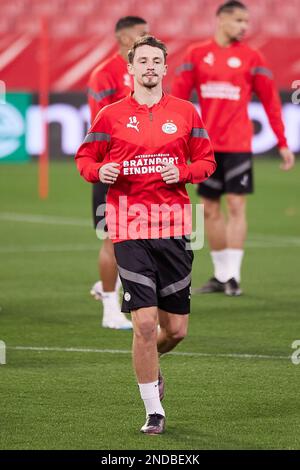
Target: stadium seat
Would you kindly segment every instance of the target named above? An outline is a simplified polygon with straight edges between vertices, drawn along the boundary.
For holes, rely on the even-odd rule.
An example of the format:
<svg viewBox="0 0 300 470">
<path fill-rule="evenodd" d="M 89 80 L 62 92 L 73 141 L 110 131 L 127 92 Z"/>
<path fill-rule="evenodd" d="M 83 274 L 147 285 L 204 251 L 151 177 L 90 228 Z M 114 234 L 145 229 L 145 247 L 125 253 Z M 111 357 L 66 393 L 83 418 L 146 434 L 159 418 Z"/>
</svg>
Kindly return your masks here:
<svg viewBox="0 0 300 470">
<path fill-rule="evenodd" d="M 122 15 L 137 15 L 145 18 L 149 23 L 151 32 L 158 37 L 166 40 L 170 47 L 169 64 L 170 70 L 174 71 L 188 44 L 206 39 L 213 34 L 215 22 L 215 12 L 221 0 L 186 0 L 180 3 L 173 0 L 153 0 L 149 2 L 141 2 L 141 0 L 1 0 L 0 31 L 0 53 L 4 53 L 8 45 L 14 45 L 20 36 L 27 35 L 34 40 L 25 52 L 28 69 L 35 70 L 37 59 L 34 49 L 39 42 L 41 15 L 49 18 L 50 44 L 51 51 L 61 51 L 59 65 L 52 63 L 51 82 L 56 83 L 60 76 L 65 74 L 71 60 L 81 60 L 81 51 L 91 51 L 102 47 L 105 55 L 109 49 L 111 43 L 111 50 L 115 50 L 115 43 L 113 39 L 113 31 L 115 23 Z M 282 0 L 252 0 L 247 3 L 251 14 L 250 21 L 250 44 L 254 47 L 261 48 L 274 69 L 280 83 L 290 83 L 294 77 L 294 64 L 297 60 L 296 51 L 293 61 L 284 53 L 284 44 L 291 45 L 291 38 L 295 40 L 295 50 L 299 48 L 300 24 L 298 20 L 299 0 L 286 0 L 283 5 Z M 14 66 L 1 70 L 3 78 L 18 88 L 23 67 L 24 54 L 16 55 Z M 273 41 L 275 50 L 278 38 L 282 39 L 281 66 L 272 47 Z M 36 89 L 37 78 L 34 72 L 26 78 L 32 89 Z M 74 89 L 81 89 L 85 86 L 88 74 L 82 76 L 81 81 L 73 84 Z"/>
<path fill-rule="evenodd" d="M 13 19 L 6 17 L 2 18 L 0 18 L 0 35 L 5 35 L 9 33 L 12 29 L 13 25 Z"/>
<path fill-rule="evenodd" d="M 111 30 L 108 25 L 113 25 L 120 16 L 135 14 L 146 18 L 150 25 L 153 32 L 160 35 L 181 34 L 185 37 L 192 37 L 207 36 L 213 29 L 213 19 L 220 0 L 188 0 L 180 3 L 173 0 L 154 0 L 150 3 L 143 3 L 139 0 L 13 0 L 1 0 L 1 20 L 0 33 L 4 34 L 8 32 L 16 33 L 25 31 L 25 25 L 31 35 L 37 29 L 34 25 L 37 18 L 46 15 L 54 25 L 51 30 L 57 30 L 60 36 L 96 34 L 98 21 L 103 21 L 105 31 Z M 253 0 L 248 4 L 252 17 L 256 19 L 250 23 L 252 32 L 259 31 L 267 36 L 290 36 L 294 34 L 299 34 L 298 19 L 299 4 L 298 0 L 287 0 L 282 8 L 282 0 Z M 4 18 L 7 24 L 3 22 Z"/>
</svg>

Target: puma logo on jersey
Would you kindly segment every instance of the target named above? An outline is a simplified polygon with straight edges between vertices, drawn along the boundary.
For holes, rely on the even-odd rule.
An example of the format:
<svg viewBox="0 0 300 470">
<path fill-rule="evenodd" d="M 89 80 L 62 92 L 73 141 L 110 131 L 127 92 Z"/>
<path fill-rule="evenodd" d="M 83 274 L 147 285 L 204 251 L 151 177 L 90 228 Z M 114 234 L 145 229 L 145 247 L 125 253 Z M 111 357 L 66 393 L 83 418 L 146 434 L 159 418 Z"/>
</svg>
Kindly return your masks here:
<svg viewBox="0 0 300 470">
<path fill-rule="evenodd" d="M 247 174 L 245 174 L 240 181 L 240 184 L 245 187 L 248 185 L 249 175 Z"/>
<path fill-rule="evenodd" d="M 139 124 L 139 120 L 138 122 L 136 116 L 132 116 L 130 117 L 129 118 L 129 123 L 127 123 L 127 128 L 132 128 L 136 130 L 138 133 L 139 131 L 139 127 L 138 129 Z"/>
<path fill-rule="evenodd" d="M 215 58 L 213 53 L 211 52 L 209 52 L 203 59 L 204 62 L 211 66 L 214 64 Z"/>
</svg>

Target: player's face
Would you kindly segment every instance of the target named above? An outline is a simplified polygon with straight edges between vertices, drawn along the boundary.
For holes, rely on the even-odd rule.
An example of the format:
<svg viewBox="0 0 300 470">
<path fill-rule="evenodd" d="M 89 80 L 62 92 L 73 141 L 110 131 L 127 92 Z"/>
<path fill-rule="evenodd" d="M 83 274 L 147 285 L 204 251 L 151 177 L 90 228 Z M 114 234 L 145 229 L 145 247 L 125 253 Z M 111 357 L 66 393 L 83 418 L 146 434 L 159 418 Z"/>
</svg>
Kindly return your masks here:
<svg viewBox="0 0 300 470">
<path fill-rule="evenodd" d="M 147 88 L 153 88 L 158 85 L 166 74 L 167 70 L 167 65 L 165 64 L 163 51 L 158 48 L 146 45 L 136 48 L 133 64 L 128 64 L 128 70 L 131 75 L 133 75 L 139 84 Z"/>
<path fill-rule="evenodd" d="M 149 35 L 149 25 L 147 24 L 138 24 L 134 26 L 129 28 L 124 29 L 121 35 L 122 42 L 129 50 L 133 46 L 134 42 L 140 38 L 146 35 Z"/>
<path fill-rule="evenodd" d="M 237 8 L 231 13 L 224 13 L 220 15 L 220 24 L 224 32 L 230 40 L 235 41 L 241 41 L 244 37 L 248 29 L 249 25 L 249 14 L 247 10 Z"/>
</svg>

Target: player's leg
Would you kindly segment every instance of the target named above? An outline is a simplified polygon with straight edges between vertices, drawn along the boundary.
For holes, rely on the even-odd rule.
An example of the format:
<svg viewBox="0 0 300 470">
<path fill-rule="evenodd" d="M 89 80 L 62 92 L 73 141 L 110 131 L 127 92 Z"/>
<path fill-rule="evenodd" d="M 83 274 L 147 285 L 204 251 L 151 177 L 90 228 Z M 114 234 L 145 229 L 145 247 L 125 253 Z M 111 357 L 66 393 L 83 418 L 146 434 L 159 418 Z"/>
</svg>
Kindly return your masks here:
<svg viewBox="0 0 300 470">
<path fill-rule="evenodd" d="M 246 206 L 246 195 L 231 194 L 227 194 L 226 197 L 228 221 L 227 224 L 227 248 L 230 278 L 225 287 L 225 293 L 228 295 L 240 295 L 241 293 L 240 285 L 241 277 L 241 268 L 244 251 L 244 244 L 246 239 L 247 231 Z"/>
<path fill-rule="evenodd" d="M 158 315 L 160 327 L 158 334 L 157 343 L 157 349 L 159 357 L 175 348 L 187 335 L 189 315 L 187 314 L 177 314 L 171 313 L 161 309 L 158 309 Z M 165 393 L 165 383 L 163 375 L 161 369 L 159 369 L 158 378 L 158 383 L 160 400 L 162 401 L 164 397 Z"/>
<path fill-rule="evenodd" d="M 190 309 L 191 274 L 194 255 L 190 247 L 190 242 L 185 236 L 180 237 L 156 241 L 156 261 L 158 280 L 158 311 L 160 328 L 158 334 L 157 349 L 159 357 L 175 348 L 186 336 L 188 327 L 188 320 Z M 159 390 L 161 401 L 164 396 L 164 380 L 161 370 L 159 370 Z"/>
<path fill-rule="evenodd" d="M 125 330 L 132 329 L 132 323 L 121 310 L 121 307 L 119 297 L 119 288 L 116 289 L 116 287 L 118 276 L 117 264 L 115 258 L 113 244 L 111 240 L 107 238 L 103 242 L 100 253 L 99 269 L 102 281 L 102 291 L 103 315 L 102 326 L 106 328 L 119 329 L 123 329 Z"/>
<path fill-rule="evenodd" d="M 225 283 L 229 280 L 227 251 L 226 220 L 221 205 L 221 198 L 217 199 L 210 199 L 202 197 L 202 202 L 204 205 L 204 213 L 205 233 L 207 238 L 214 270 L 214 275 L 203 287 L 198 290 L 201 293 L 224 292 Z"/>
<path fill-rule="evenodd" d="M 201 202 L 203 203 L 204 207 L 205 229 L 211 251 L 218 251 L 222 250 L 226 248 L 226 222 L 224 214 L 221 207 L 221 198 L 213 199 L 202 197 Z"/>
<path fill-rule="evenodd" d="M 202 183 L 198 186 L 198 193 L 201 197 L 201 202 L 204 206 L 204 222 L 205 232 L 208 242 L 214 270 L 214 274 L 212 278 L 207 281 L 202 287 L 193 289 L 194 294 L 212 293 L 219 292 L 224 292 L 225 286 L 225 282 L 229 279 L 228 272 L 226 237 L 226 220 L 221 205 L 221 198 L 224 188 L 223 161 L 223 154 L 216 153 L 217 169 L 215 173 L 207 180 Z"/>
<path fill-rule="evenodd" d="M 133 329 L 133 343 L 132 352 L 134 368 L 142 400 L 143 400 L 146 412 L 146 424 L 141 428 L 141 432 L 148 434 L 159 434 L 164 431 L 165 423 L 165 412 L 162 406 L 159 395 L 158 378 L 158 372 L 159 368 L 158 364 L 157 345 L 157 332 L 158 318 L 157 307 L 149 307 L 132 311 Z"/>
<path fill-rule="evenodd" d="M 229 249 L 243 250 L 247 234 L 246 200 L 246 195 L 232 194 L 227 194 L 226 197 L 228 219 L 227 224 L 227 245 Z"/>
<path fill-rule="evenodd" d="M 229 271 L 230 276 L 225 288 L 225 294 L 233 296 L 239 296 L 242 292 L 240 287 L 241 275 L 241 268 L 244 251 L 244 244 L 246 239 L 247 231 L 246 204 L 246 195 L 253 192 L 253 184 L 252 157 L 250 153 L 240 153 L 238 154 L 229 154 L 224 161 L 224 172 L 227 213 L 227 230 L 226 234 L 227 242 L 227 248 Z"/>
<path fill-rule="evenodd" d="M 121 311 L 119 299 L 119 287 L 117 266 L 115 258 L 113 245 L 112 241 L 107 238 L 105 238 L 99 251 L 98 266 L 99 275 L 101 280 L 94 284 L 91 290 L 91 294 L 97 299 L 102 300 L 103 304 L 103 313 L 102 326 L 106 328 L 119 329 L 132 329 L 132 324 Z M 107 186 L 100 182 L 93 185 L 93 211 L 94 223 L 95 229 L 104 219 L 104 215 L 98 215 L 97 211 L 100 206 L 104 206 L 106 200 Z M 101 213 L 104 214 L 104 209 Z"/>
<path fill-rule="evenodd" d="M 110 292 L 114 291 L 117 283 L 118 275 L 118 271 L 114 253 L 113 243 L 109 238 L 105 238 L 103 242 L 99 251 L 98 266 L 99 277 L 102 282 L 102 292 Z"/>
<path fill-rule="evenodd" d="M 157 340 L 157 348 L 159 355 L 161 355 L 170 351 L 176 347 L 187 335 L 189 315 L 185 314 L 176 314 L 164 311 L 166 310 L 159 309 L 158 311 L 159 321 L 160 327 Z"/>
<path fill-rule="evenodd" d="M 144 383 L 153 382 L 157 380 L 158 374 L 157 340 L 157 334 L 158 316 L 157 307 L 145 307 L 147 308 L 142 308 L 132 311 L 133 329 L 133 364 L 139 384 Z"/>
<path fill-rule="evenodd" d="M 102 281 L 97 281 L 93 286 L 91 290 L 91 295 L 95 297 L 96 300 L 103 300 L 103 292 L 108 292 L 115 291 L 118 296 L 121 287 L 121 283 L 118 272 L 114 252 L 113 243 L 109 238 L 105 238 L 99 250 L 98 259 L 98 268 L 99 278 Z"/>
<path fill-rule="evenodd" d="M 139 387 L 141 397 L 145 405 L 147 420 L 141 431 L 148 434 L 159 434 L 164 431 L 165 419 L 165 413 L 160 403 L 158 384 L 157 326 L 158 322 L 156 276 L 151 251 L 151 240 L 129 240 L 114 244 L 116 258 L 124 292 L 122 310 L 127 312 L 131 311 L 133 323 L 133 363 Z"/>
</svg>

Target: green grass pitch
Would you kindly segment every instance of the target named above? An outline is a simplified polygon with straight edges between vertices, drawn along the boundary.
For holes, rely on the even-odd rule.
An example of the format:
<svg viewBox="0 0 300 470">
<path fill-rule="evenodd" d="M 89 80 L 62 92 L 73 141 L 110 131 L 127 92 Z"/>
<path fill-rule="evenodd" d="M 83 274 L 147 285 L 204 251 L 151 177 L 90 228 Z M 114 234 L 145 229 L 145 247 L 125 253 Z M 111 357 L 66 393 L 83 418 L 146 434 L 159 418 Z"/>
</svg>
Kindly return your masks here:
<svg viewBox="0 0 300 470">
<path fill-rule="evenodd" d="M 139 431 L 145 417 L 131 365 L 131 332 L 101 329 L 101 304 L 90 297 L 89 288 L 97 278 L 96 262 L 99 243 L 91 227 L 90 188 L 78 175 L 74 164 L 51 163 L 51 192 L 48 201 L 40 201 L 37 196 L 37 168 L 35 164 L 0 165 L 0 339 L 7 344 L 7 365 L 0 365 L 0 449 L 293 449 L 300 449 L 299 423 L 300 419 L 300 365 L 293 365 L 290 358 L 293 340 L 300 340 L 300 168 L 285 174 L 278 169 L 279 161 L 262 161 L 257 159 L 255 169 L 256 194 L 248 198 L 249 234 L 243 269 L 243 297 L 232 299 L 219 294 L 193 298 L 188 338 L 177 348 L 178 355 L 166 355 L 161 362 L 167 388 L 164 404 L 167 415 L 167 432 L 161 436 L 144 436 Z M 193 285 L 200 285 L 212 273 L 207 246 L 195 254 Z M 18 347 L 55 348 L 51 350 L 18 349 Z M 80 351 L 67 351 L 69 347 Z"/>
</svg>

